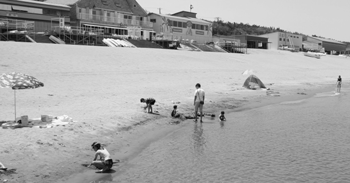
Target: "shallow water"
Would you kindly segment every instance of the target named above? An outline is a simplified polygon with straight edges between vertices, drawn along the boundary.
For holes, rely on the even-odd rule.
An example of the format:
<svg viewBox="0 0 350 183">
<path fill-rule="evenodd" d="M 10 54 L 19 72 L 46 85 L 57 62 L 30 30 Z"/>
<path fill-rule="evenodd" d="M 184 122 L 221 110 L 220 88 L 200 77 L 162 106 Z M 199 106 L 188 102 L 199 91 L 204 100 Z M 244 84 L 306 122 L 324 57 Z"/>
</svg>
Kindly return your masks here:
<svg viewBox="0 0 350 183">
<path fill-rule="evenodd" d="M 216 120 L 206 119 L 204 124 L 196 124 L 192 122 L 180 129 L 153 143 L 124 167 L 125 171 L 108 178 L 114 182 L 264 182 L 268 183 L 279 182 L 350 182 L 350 121 L 349 104 L 350 98 L 346 90 L 340 95 L 336 95 L 332 92 L 321 93 L 312 98 L 306 100 L 285 102 L 260 108 L 228 114 L 226 123 L 221 123 Z"/>
</svg>

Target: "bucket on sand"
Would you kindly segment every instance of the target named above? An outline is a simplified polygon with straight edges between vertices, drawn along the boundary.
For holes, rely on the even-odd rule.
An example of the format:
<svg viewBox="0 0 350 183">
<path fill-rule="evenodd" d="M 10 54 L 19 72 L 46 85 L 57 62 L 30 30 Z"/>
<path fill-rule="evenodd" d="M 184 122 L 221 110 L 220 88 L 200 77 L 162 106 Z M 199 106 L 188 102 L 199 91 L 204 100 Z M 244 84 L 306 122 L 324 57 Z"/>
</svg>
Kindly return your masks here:
<svg viewBox="0 0 350 183">
<path fill-rule="evenodd" d="M 21 116 L 21 125 L 24 126 L 28 126 L 28 115 L 23 115 L 25 116 Z"/>
<path fill-rule="evenodd" d="M 44 122 L 52 122 L 53 118 L 52 116 L 46 115 L 41 115 L 41 121 Z"/>
<path fill-rule="evenodd" d="M 48 115 L 41 115 L 41 121 L 44 122 L 48 122 Z"/>
</svg>

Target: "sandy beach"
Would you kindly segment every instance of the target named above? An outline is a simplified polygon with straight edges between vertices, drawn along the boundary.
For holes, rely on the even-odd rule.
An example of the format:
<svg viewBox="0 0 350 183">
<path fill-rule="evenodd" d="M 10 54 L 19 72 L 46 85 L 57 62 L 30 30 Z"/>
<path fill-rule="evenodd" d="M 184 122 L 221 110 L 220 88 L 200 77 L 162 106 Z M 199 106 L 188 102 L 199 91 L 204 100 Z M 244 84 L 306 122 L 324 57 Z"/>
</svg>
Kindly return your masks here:
<svg viewBox="0 0 350 183">
<path fill-rule="evenodd" d="M 248 54 L 236 54 L 176 51 L 177 50 L 116 48 L 84 46 L 0 42 L 0 63 L 1 73 L 10 72 L 21 72 L 35 77 L 46 85 L 42 88 L 17 91 L 17 116 L 27 115 L 31 118 L 38 118 L 42 115 L 51 115 L 56 116 L 67 115 L 77 121 L 68 125 L 49 128 L 0 129 L 2 142 L 0 148 L 0 161 L 8 167 L 16 169 L 16 174 L 6 175 L 0 173 L 0 179 L 18 183 L 63 182 L 73 176 L 90 170 L 80 165 L 92 161 L 94 152 L 89 148 L 93 141 L 104 143 L 114 159 L 120 159 L 122 163 L 114 171 L 123 170 L 123 165 L 134 158 L 151 143 L 163 137 L 187 123 L 194 123 L 189 119 L 177 125 L 169 124 L 175 120 L 169 117 L 173 103 L 177 103 L 180 112 L 189 114 L 193 112 L 193 100 L 194 84 L 201 83 L 206 95 L 205 113 L 217 113 L 222 110 L 238 112 L 243 109 L 264 106 L 282 101 L 308 98 L 321 91 L 328 91 L 334 89 L 338 75 L 342 75 L 344 84 L 348 83 L 350 58 L 334 56 L 325 56 L 320 59 L 306 57 L 301 53 L 271 50 L 248 50 Z M 268 96 L 265 90 L 248 90 L 241 87 L 247 76 L 241 74 L 248 69 L 257 70 L 256 74 L 271 90 L 280 96 Z M 0 89 L 1 108 L 0 121 L 14 120 L 14 92 L 10 89 Z M 157 100 L 154 110 L 158 111 L 159 115 L 146 114 L 139 100 L 143 98 L 152 97 Z"/>
</svg>

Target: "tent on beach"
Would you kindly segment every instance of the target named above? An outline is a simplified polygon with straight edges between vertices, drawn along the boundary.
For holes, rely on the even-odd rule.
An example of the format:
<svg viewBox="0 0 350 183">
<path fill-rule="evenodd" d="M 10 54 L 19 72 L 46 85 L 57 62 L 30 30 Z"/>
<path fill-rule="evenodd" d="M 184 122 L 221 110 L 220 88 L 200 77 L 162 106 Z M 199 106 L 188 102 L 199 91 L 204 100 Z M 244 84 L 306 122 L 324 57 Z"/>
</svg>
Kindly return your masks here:
<svg viewBox="0 0 350 183">
<path fill-rule="evenodd" d="M 258 77 L 254 75 L 250 75 L 245 81 L 243 85 L 243 87 L 246 87 L 244 88 L 255 90 L 255 89 L 266 88 L 264 84 L 262 82 Z"/>
</svg>

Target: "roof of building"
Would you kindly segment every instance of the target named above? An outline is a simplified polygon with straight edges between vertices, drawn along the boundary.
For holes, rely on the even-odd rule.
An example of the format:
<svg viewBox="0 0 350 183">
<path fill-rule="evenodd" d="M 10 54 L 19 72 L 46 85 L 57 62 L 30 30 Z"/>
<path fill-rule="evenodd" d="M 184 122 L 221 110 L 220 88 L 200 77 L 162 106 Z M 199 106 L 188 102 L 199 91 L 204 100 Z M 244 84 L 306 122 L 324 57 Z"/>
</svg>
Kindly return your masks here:
<svg viewBox="0 0 350 183">
<path fill-rule="evenodd" d="M 258 36 L 262 36 L 271 34 L 284 33 L 292 35 L 302 36 L 303 35 L 293 33 L 285 32 L 276 31 L 276 32 L 269 33 L 260 35 Z"/>
<path fill-rule="evenodd" d="M 186 17 L 182 17 L 169 15 L 161 14 L 153 13 L 149 13 L 149 15 L 153 15 L 151 14 L 157 15 L 162 17 L 171 18 L 172 18 L 185 21 L 185 22 L 189 21 L 199 23 L 207 24 L 211 24 L 212 23 L 196 18 Z"/>
<path fill-rule="evenodd" d="M 347 43 L 345 43 L 338 41 L 330 39 L 323 38 L 317 37 L 310 37 L 324 42 L 327 42 L 332 43 L 345 45 Z"/>
<path fill-rule="evenodd" d="M 61 4 L 47 2 L 43 2 L 31 0 L 12 0 L 8 2 L 15 4 L 18 3 L 22 3 L 20 4 L 24 3 L 29 5 L 30 3 L 30 5 L 47 6 L 51 6 L 63 8 L 70 8 L 69 6 Z"/>
<path fill-rule="evenodd" d="M 78 1 L 80 0 L 47 0 L 43 2 L 48 3 L 57 4 L 64 5 L 71 5 L 77 2 Z"/>
<path fill-rule="evenodd" d="M 97 8 L 113 10 L 121 12 L 130 13 L 141 16 L 146 16 L 147 14 L 144 9 L 140 6 L 136 0 L 46 0 L 46 2 L 61 4 L 68 5 L 72 5 L 76 3 L 77 3 L 78 7 L 82 7 Z"/>
</svg>

